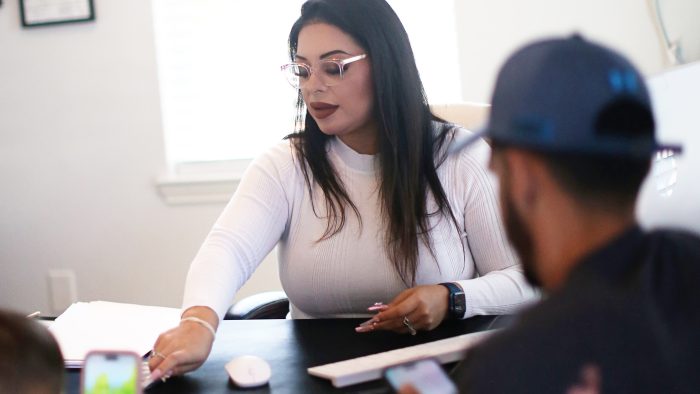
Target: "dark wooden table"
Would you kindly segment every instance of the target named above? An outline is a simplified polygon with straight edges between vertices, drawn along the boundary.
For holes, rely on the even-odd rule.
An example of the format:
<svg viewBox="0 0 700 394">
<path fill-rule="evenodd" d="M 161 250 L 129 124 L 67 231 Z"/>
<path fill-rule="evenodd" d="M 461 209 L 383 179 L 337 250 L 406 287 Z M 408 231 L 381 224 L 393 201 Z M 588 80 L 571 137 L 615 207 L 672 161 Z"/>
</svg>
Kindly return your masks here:
<svg viewBox="0 0 700 394">
<path fill-rule="evenodd" d="M 502 327 L 509 323 L 510 317 L 478 316 L 462 321 L 447 321 L 433 331 L 419 333 L 415 336 L 397 334 L 390 332 L 357 333 L 353 330 L 363 319 L 269 320 L 229 320 L 221 322 L 211 354 L 205 364 L 197 370 L 182 377 L 174 377 L 149 389 L 146 393 L 230 393 L 235 392 L 256 393 L 386 393 L 390 390 L 381 379 L 339 389 L 332 386 L 330 381 L 309 375 L 307 371 L 309 367 L 409 346 L 467 333 Z M 234 357 L 243 354 L 257 355 L 268 361 L 273 372 L 269 385 L 254 389 L 239 389 L 231 383 L 223 366 Z M 80 370 L 67 370 L 66 393 L 79 393 Z"/>
</svg>

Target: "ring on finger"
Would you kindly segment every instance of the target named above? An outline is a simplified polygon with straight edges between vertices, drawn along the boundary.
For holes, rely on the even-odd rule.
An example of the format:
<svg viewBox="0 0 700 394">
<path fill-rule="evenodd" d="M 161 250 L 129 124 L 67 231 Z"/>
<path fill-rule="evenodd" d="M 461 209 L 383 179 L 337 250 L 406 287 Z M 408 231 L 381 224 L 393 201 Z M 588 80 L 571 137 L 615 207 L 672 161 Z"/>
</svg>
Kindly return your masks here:
<svg viewBox="0 0 700 394">
<path fill-rule="evenodd" d="M 151 352 L 150 356 L 151 360 L 153 358 L 159 357 L 163 359 L 167 358 L 166 357 L 165 355 L 159 352 L 154 349 Z"/>
<path fill-rule="evenodd" d="M 416 329 L 413 326 L 407 316 L 404 316 L 403 321 L 403 325 L 406 326 L 410 334 L 410 335 L 415 336 L 417 333 Z"/>
</svg>

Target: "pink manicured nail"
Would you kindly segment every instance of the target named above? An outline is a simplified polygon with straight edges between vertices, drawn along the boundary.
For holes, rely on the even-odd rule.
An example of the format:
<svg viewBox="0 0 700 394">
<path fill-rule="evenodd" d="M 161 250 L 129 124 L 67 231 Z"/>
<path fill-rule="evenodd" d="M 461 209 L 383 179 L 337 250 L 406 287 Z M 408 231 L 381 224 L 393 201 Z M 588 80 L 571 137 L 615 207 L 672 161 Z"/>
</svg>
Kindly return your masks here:
<svg viewBox="0 0 700 394">
<path fill-rule="evenodd" d="M 374 324 L 376 319 L 372 318 L 360 324 L 359 327 L 363 327 Z"/>
<path fill-rule="evenodd" d="M 150 377 L 151 380 L 154 381 L 158 380 L 163 374 L 163 373 L 160 369 L 156 369 L 151 372 Z"/>
<path fill-rule="evenodd" d="M 388 306 L 384 304 L 382 303 L 384 302 L 375 302 L 372 306 L 368 307 L 368 311 L 374 311 L 383 310 L 387 308 Z"/>
</svg>

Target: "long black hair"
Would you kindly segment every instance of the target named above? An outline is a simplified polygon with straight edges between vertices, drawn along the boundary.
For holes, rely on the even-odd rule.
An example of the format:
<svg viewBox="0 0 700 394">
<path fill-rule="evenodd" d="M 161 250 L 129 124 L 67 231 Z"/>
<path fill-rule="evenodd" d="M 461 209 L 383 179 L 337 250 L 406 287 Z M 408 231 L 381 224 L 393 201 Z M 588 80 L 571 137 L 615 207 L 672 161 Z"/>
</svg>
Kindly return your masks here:
<svg viewBox="0 0 700 394">
<path fill-rule="evenodd" d="M 458 226 L 436 171 L 444 158 L 436 159 L 449 134 L 450 127 L 431 113 L 407 34 L 397 15 L 385 0 L 309 0 L 301 7 L 301 15 L 292 27 L 289 37 L 289 54 L 293 62 L 296 57 L 299 33 L 305 25 L 322 22 L 335 26 L 353 38 L 365 51 L 371 63 L 374 89 L 374 104 L 373 113 L 378 126 L 378 155 L 381 171 L 379 195 L 384 222 L 388 256 L 406 285 L 414 286 L 420 240 L 427 246 L 434 257 L 434 253 L 429 236 L 429 216 L 443 214 Z M 290 135 L 310 193 L 314 182 L 323 190 L 328 216 L 327 228 L 321 240 L 334 235 L 344 226 L 346 218 L 345 206 L 350 206 L 361 221 L 358 209 L 350 199 L 326 154 L 326 145 L 331 136 L 324 134 L 312 116 L 308 115 L 300 90 L 297 101 L 296 132 Z M 431 192 L 438 207 L 436 212 L 428 212 L 427 201 Z M 440 121 L 439 130 L 435 130 L 433 121 Z"/>
</svg>

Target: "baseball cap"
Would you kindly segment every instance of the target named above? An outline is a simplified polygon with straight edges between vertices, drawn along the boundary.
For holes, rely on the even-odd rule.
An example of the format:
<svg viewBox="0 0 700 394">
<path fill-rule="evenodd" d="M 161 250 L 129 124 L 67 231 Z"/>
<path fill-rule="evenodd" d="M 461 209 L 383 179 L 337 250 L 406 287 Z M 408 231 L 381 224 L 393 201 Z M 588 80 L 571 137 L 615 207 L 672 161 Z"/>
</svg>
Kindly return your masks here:
<svg viewBox="0 0 700 394">
<path fill-rule="evenodd" d="M 638 157 L 650 157 L 655 151 L 668 150 L 680 153 L 681 146 L 659 144 L 655 137 L 651 100 L 643 78 L 633 65 L 621 55 L 608 48 L 584 39 L 581 35 L 575 34 L 567 38 L 556 38 L 537 41 L 523 47 L 511 55 L 499 71 L 492 99 L 491 112 L 486 127 L 471 137 L 457 142 L 452 148 L 452 152 L 458 151 L 481 137 L 504 144 L 539 151 L 557 153 L 597 154 Z M 633 110 L 633 117 L 642 118 L 641 127 L 627 127 L 623 133 L 609 127 L 609 120 L 619 115 L 611 109 Z"/>
</svg>

